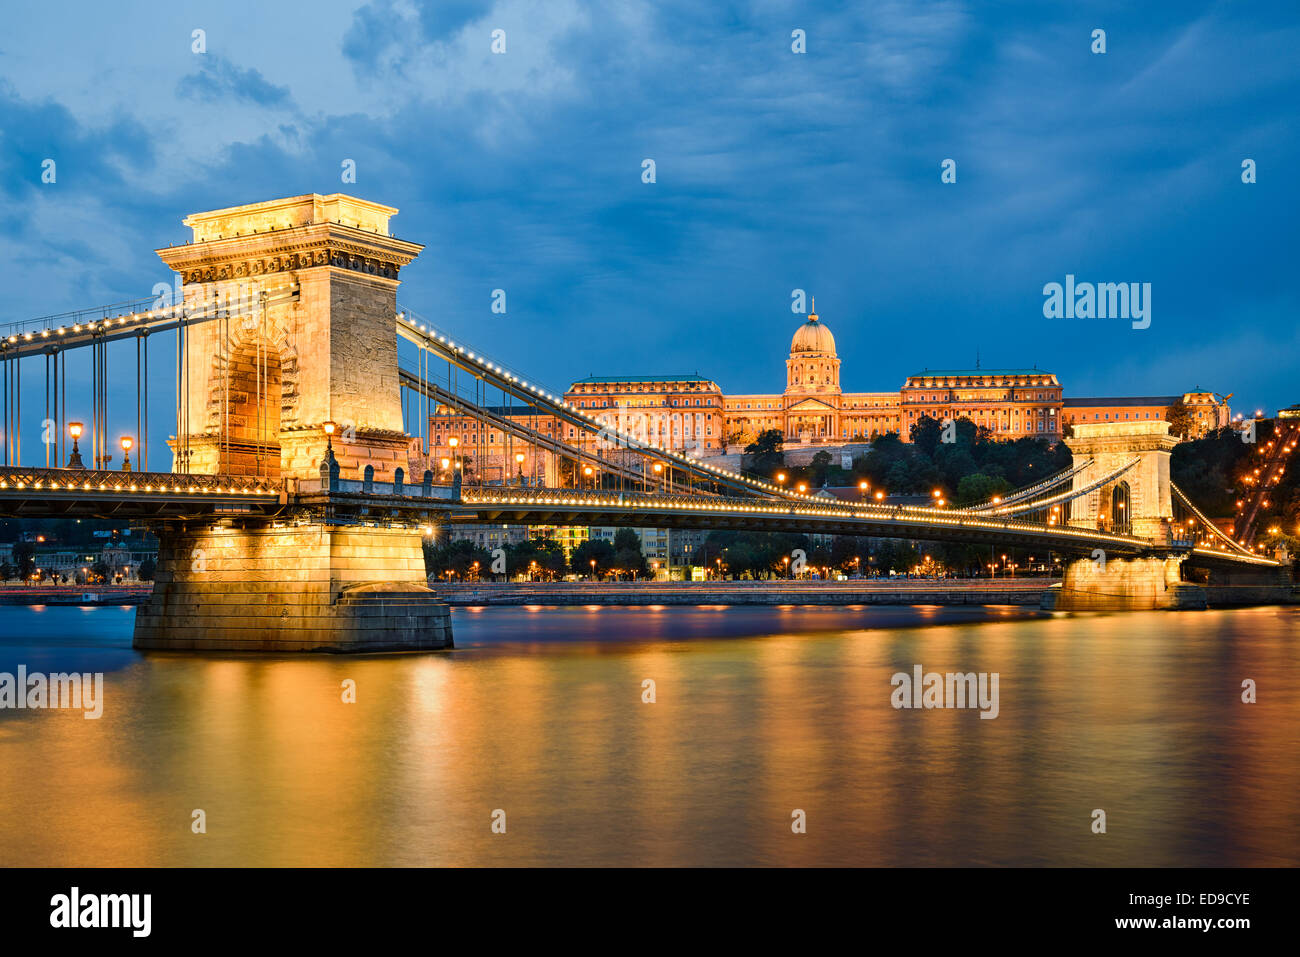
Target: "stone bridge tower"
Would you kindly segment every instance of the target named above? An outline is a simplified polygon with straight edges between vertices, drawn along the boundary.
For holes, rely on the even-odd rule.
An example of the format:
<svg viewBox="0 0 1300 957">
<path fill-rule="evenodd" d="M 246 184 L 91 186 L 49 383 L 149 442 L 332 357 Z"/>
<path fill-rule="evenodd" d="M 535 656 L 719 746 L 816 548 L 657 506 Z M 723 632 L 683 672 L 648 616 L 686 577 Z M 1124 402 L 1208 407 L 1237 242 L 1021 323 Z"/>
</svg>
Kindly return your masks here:
<svg viewBox="0 0 1300 957">
<path fill-rule="evenodd" d="M 1061 584 L 1048 590 L 1042 607 L 1064 610 L 1120 610 L 1205 607 L 1204 589 L 1183 581 L 1181 567 L 1188 553 L 1167 549 L 1173 517 L 1170 478 L 1170 454 L 1176 443 L 1165 420 L 1075 424 L 1072 438 L 1067 439 L 1076 466 L 1089 459 L 1092 463 L 1073 479 L 1073 489 L 1082 488 L 1132 462 L 1133 467 L 1113 481 L 1071 502 L 1070 525 L 1128 535 L 1152 541 L 1152 553 L 1133 557 L 1106 556 L 1104 549 L 1096 549 L 1091 557 L 1068 561 Z"/>
<path fill-rule="evenodd" d="M 186 312 L 197 319 L 186 333 L 173 471 L 319 480 L 327 443 L 325 422 L 336 424 L 332 445 L 343 479 L 359 478 L 372 465 L 376 483 L 392 483 L 396 466 L 405 466 L 408 440 L 403 431 L 395 326 L 398 273 L 423 247 L 391 237 L 387 223 L 397 209 L 343 195 L 311 194 L 192 215 L 193 243 L 156 251 L 182 278 Z M 156 528 L 160 543 L 154 591 L 135 619 L 136 648 L 274 652 L 411 650 L 451 646 L 449 609 L 427 587 L 420 530 L 400 525 L 345 525 L 323 520 L 318 513 L 280 522 L 235 516 L 172 523 Z M 198 316 L 215 310 L 220 318 L 197 322 Z"/>
<path fill-rule="evenodd" d="M 424 247 L 392 237 L 388 221 L 397 209 L 342 194 L 310 194 L 189 215 L 183 222 L 193 231 L 192 243 L 156 250 L 165 263 L 179 274 L 188 315 L 218 314 L 218 319 L 194 323 L 186 332 L 177 438 L 172 443 L 175 472 L 316 478 L 326 445 L 324 422 L 335 422 L 334 450 L 343 478 L 359 478 L 367 465 L 373 465 L 376 480 L 391 480 L 394 467 L 405 464 L 407 439 L 403 431 L 394 322 L 399 271 Z"/>
<path fill-rule="evenodd" d="M 1082 488 L 1136 459 L 1137 463 L 1117 480 L 1074 501 L 1071 506 L 1070 525 L 1125 533 L 1165 544 L 1174 515 L 1170 477 L 1170 456 L 1178 440 L 1169 434 L 1169 424 L 1162 420 L 1075 424 L 1074 433 L 1067 441 L 1076 465 L 1087 459 L 1092 459 L 1091 465 L 1073 479 L 1073 488 Z"/>
</svg>

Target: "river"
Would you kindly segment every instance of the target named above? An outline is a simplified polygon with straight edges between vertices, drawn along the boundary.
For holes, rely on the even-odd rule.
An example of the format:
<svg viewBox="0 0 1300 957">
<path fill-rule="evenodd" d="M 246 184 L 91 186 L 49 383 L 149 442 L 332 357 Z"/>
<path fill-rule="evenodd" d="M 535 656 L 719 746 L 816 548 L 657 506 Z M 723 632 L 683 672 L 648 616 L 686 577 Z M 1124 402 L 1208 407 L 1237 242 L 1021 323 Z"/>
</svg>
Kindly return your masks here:
<svg viewBox="0 0 1300 957">
<path fill-rule="evenodd" d="M 0 672 L 104 672 L 103 717 L 90 721 L 78 710 L 0 710 L 0 865 L 113 865 L 1297 865 L 1300 859 L 1300 607 L 1069 616 L 1011 607 L 496 607 L 453 610 L 456 651 L 392 656 L 206 657 L 132 651 L 132 607 L 0 607 Z M 998 714 L 990 721 L 973 709 L 894 709 L 891 675 L 928 671 L 998 673 Z M 1258 703 L 1241 702 L 1244 679 L 1257 682 Z M 1093 833 L 1094 809 L 1105 811 L 1106 833 Z M 791 831 L 796 810 L 805 814 L 806 834 Z M 496 811 L 504 811 L 505 834 L 492 831 Z M 342 700 L 347 682 L 355 682 L 355 704 Z"/>
</svg>

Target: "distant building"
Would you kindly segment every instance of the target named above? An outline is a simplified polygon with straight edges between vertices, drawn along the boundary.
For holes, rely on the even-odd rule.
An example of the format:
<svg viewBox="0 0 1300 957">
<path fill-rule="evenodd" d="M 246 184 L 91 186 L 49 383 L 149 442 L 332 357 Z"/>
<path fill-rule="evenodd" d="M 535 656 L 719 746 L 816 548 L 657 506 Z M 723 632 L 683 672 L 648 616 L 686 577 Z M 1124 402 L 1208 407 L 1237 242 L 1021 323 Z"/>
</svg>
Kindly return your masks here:
<svg viewBox="0 0 1300 957">
<path fill-rule="evenodd" d="M 1057 375 L 1037 368 L 923 370 L 908 377 L 898 391 L 844 392 L 834 336 L 813 308 L 792 336 L 786 363 L 786 384 L 781 393 L 725 394 L 716 381 L 697 374 L 650 376 L 593 376 L 573 382 L 563 399 L 604 425 L 631 434 L 649 445 L 706 458 L 742 450 L 766 430 L 779 429 L 787 449 L 844 446 L 892 433 L 909 442 L 911 428 L 926 415 L 938 421 L 966 418 L 1001 440 L 1035 436 L 1055 443 L 1062 437 L 1066 423 L 1160 418 L 1177 396 L 1066 398 Z M 477 478 L 488 482 L 553 487 L 565 483 L 552 456 L 512 435 L 441 406 L 430 416 L 431 468 L 446 477 L 462 459 Z M 492 407 L 488 412 L 552 438 L 594 449 L 594 438 L 532 406 Z M 1199 435 L 1229 423 L 1231 409 L 1217 394 L 1197 389 L 1183 394 Z"/>
<path fill-rule="evenodd" d="M 1168 407 L 1181 399 L 1188 407 L 1193 423 L 1192 437 L 1201 437 L 1209 432 L 1229 425 L 1231 412 L 1227 404 L 1213 393 L 1194 391 L 1181 395 L 1092 398 L 1069 398 L 1064 400 L 1063 416 L 1066 424 L 1101 422 L 1163 420 Z"/>
</svg>

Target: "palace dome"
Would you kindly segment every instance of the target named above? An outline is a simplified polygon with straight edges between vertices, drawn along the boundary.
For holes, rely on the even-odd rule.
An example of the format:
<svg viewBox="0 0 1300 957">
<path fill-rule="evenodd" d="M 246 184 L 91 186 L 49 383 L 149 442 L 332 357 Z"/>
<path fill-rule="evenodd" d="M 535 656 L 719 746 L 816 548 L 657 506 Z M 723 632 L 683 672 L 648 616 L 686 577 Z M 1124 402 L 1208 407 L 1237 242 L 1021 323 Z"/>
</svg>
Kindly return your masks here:
<svg viewBox="0 0 1300 957">
<path fill-rule="evenodd" d="M 796 331 L 792 339 L 790 350 L 791 354 L 800 353 L 817 353 L 832 356 L 836 355 L 834 337 L 828 328 L 820 322 L 816 312 L 811 312 L 806 321 Z"/>
</svg>

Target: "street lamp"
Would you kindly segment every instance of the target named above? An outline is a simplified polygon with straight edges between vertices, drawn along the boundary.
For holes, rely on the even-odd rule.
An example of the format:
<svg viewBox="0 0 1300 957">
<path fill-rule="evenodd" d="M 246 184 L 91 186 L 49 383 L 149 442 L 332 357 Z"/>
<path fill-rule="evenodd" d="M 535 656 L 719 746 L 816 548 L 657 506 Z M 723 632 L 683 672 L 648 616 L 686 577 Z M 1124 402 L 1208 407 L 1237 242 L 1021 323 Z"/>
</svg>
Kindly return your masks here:
<svg viewBox="0 0 1300 957">
<path fill-rule="evenodd" d="M 124 458 L 122 471 L 129 472 L 133 470 L 129 459 L 129 453 L 134 444 L 133 439 L 129 436 L 123 436 L 120 441 L 121 446 L 124 452 Z"/>
<path fill-rule="evenodd" d="M 82 422 L 72 422 L 68 424 L 69 433 L 73 439 L 74 444 L 73 449 L 69 458 L 67 467 L 71 469 L 84 469 L 85 467 L 79 454 L 78 438 L 83 434 L 84 426 Z"/>
<path fill-rule="evenodd" d="M 336 423 L 332 421 L 328 420 L 322 423 L 322 427 L 327 437 L 327 455 L 332 455 L 332 437 L 336 428 Z"/>
<path fill-rule="evenodd" d="M 455 436 L 448 437 L 448 446 L 452 451 L 452 455 L 454 468 L 457 474 L 453 478 L 453 483 L 458 485 L 458 477 L 462 464 L 462 459 L 456 455 L 456 450 L 460 444 L 460 439 Z"/>
<path fill-rule="evenodd" d="M 525 485 L 525 480 L 522 471 L 522 466 L 526 457 L 522 451 L 515 454 L 515 460 L 517 464 L 519 481 L 521 486 Z"/>
</svg>

